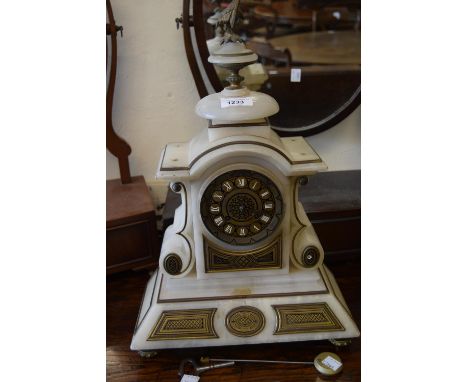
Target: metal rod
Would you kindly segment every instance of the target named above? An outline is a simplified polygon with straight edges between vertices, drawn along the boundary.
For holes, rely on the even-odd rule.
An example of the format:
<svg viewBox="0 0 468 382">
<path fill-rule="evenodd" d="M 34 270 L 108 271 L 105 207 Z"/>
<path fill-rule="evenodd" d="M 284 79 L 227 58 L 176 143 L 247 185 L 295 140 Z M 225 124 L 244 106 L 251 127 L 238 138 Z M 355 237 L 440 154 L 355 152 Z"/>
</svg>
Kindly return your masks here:
<svg viewBox="0 0 468 382">
<path fill-rule="evenodd" d="M 209 361 L 231 362 L 250 363 L 268 363 L 285 364 L 289 364 L 310 365 L 314 365 L 314 362 L 296 361 L 292 361 L 270 360 L 258 360 L 236 359 L 227 359 L 217 358 L 207 357 L 208 362 Z"/>
</svg>

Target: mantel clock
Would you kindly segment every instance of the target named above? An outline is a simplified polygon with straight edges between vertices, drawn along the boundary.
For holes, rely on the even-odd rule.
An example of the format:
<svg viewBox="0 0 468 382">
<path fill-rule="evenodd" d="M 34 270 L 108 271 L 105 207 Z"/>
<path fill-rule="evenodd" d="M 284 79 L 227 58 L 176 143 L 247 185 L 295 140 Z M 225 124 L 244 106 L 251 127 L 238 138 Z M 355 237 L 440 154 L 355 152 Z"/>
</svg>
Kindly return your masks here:
<svg viewBox="0 0 468 382">
<path fill-rule="evenodd" d="M 174 223 L 166 230 L 161 250 L 159 267 L 147 284 L 131 346 L 133 350 L 148 352 L 158 349 L 331 339 L 338 340 L 359 336 L 359 332 L 333 276 L 323 263 L 324 253 L 319 240 L 298 198 L 298 189 L 313 174 L 326 170 L 326 165 L 303 137 L 280 137 L 270 128 L 268 117 L 279 111 L 278 105 L 272 97 L 243 87 L 239 69 L 257 61 L 257 56 L 231 33 L 226 33 L 224 40 L 209 58 L 210 62 L 230 71 L 229 84 L 224 90 L 201 99 L 196 107 L 196 113 L 209 121 L 208 127 L 190 141 L 167 144 L 161 156 L 156 176 L 170 181 L 172 191 L 181 194 L 182 203 L 175 212 Z M 221 22 L 230 23 L 229 18 L 221 18 Z M 227 23 L 223 29 L 232 31 Z"/>
</svg>

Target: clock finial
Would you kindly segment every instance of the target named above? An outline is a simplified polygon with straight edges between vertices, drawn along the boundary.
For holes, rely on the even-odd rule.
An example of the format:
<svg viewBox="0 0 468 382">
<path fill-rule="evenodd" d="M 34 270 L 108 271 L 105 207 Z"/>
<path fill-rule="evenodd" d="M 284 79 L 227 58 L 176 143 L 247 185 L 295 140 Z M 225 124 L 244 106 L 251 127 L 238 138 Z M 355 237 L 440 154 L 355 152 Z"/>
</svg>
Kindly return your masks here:
<svg viewBox="0 0 468 382">
<path fill-rule="evenodd" d="M 217 27 L 221 28 L 224 39 L 223 42 L 234 42 L 239 41 L 238 37 L 235 35 L 233 30 L 240 12 L 239 5 L 240 7 L 240 0 L 233 0 L 226 9 L 221 12 L 218 17 Z"/>
<path fill-rule="evenodd" d="M 240 0 L 234 0 L 226 9 L 217 15 L 217 27 L 223 31 L 221 45 L 208 56 L 208 62 L 231 72 L 225 79 L 230 84 L 219 93 L 211 94 L 198 101 L 195 112 L 200 116 L 215 122 L 215 125 L 218 121 L 234 123 L 245 121 L 262 120 L 278 112 L 279 108 L 278 104 L 271 96 L 258 92 L 252 91 L 241 84 L 244 79 L 239 73 L 241 69 L 249 65 L 257 63 L 258 56 L 241 41 L 239 37 L 234 34 L 233 29 L 240 12 L 239 8 Z M 232 106 L 245 105 L 245 107 L 232 109 Z"/>
</svg>

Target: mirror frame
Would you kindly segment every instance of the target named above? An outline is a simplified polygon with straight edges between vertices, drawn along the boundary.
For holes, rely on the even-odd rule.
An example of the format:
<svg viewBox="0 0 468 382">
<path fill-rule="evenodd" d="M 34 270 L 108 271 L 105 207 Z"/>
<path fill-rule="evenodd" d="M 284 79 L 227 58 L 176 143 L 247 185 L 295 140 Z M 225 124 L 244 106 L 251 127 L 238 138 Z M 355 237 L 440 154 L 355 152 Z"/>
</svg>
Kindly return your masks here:
<svg viewBox="0 0 468 382">
<path fill-rule="evenodd" d="M 209 93 L 204 81 L 201 69 L 205 73 L 211 85 L 217 93 L 224 89 L 216 73 L 214 66 L 208 62 L 209 52 L 206 42 L 205 27 L 203 17 L 203 0 L 184 0 L 183 4 L 182 23 L 186 53 L 190 68 L 195 81 L 200 98 L 206 97 Z M 347 102 L 340 106 L 331 114 L 325 118 L 310 125 L 304 126 L 306 129 L 299 131 L 295 130 L 291 131 L 276 128 L 272 125 L 272 129 L 276 131 L 279 136 L 309 136 L 317 134 L 331 128 L 340 122 L 353 112 L 361 104 L 361 86 L 359 86 L 351 96 Z M 200 60 L 202 64 L 198 64 L 195 51 L 192 40 L 191 27 L 194 28 L 195 39 Z M 190 14 L 190 8 L 193 12 L 193 15 Z"/>
</svg>

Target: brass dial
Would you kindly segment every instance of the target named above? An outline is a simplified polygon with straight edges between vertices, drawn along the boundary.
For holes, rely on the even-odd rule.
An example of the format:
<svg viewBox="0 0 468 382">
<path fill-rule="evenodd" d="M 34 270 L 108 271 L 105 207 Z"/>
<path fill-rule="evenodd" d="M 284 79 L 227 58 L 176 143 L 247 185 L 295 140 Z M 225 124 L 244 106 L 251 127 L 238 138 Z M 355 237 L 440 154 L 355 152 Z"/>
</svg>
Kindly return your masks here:
<svg viewBox="0 0 468 382">
<path fill-rule="evenodd" d="M 275 229 L 282 220 L 283 204 L 281 195 L 276 185 L 265 176 L 257 172 L 246 170 L 234 170 L 221 175 L 211 182 L 205 190 L 202 196 L 200 208 L 202 219 L 206 227 L 214 236 L 223 241 L 235 245 L 247 245 L 256 243 L 268 237 Z"/>
</svg>

